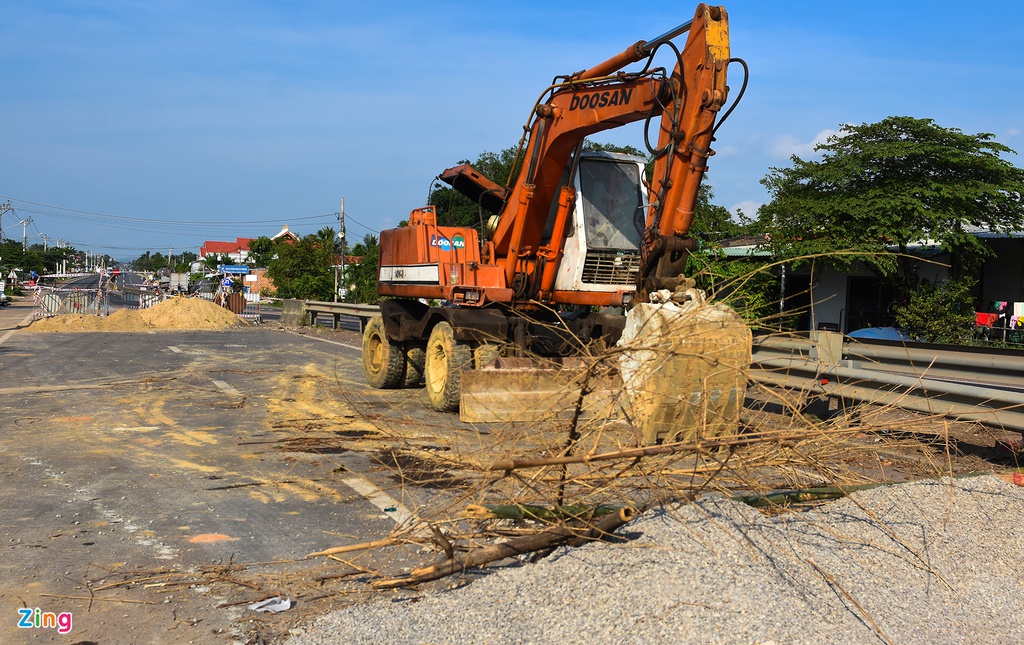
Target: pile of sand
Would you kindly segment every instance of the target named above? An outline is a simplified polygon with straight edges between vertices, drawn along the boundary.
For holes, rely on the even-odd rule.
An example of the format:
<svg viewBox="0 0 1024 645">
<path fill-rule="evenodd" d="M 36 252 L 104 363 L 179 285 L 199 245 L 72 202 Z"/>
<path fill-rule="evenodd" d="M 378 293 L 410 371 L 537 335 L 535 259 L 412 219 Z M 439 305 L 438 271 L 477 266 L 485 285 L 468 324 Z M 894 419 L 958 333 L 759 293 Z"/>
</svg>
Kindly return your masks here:
<svg viewBox="0 0 1024 645">
<path fill-rule="evenodd" d="M 197 298 L 174 297 L 144 310 L 121 309 L 106 317 L 78 314 L 65 314 L 37 320 L 28 327 L 28 331 L 47 332 L 121 332 L 162 330 L 221 329 L 246 325 L 247 323 L 229 310 L 212 302 Z"/>
</svg>

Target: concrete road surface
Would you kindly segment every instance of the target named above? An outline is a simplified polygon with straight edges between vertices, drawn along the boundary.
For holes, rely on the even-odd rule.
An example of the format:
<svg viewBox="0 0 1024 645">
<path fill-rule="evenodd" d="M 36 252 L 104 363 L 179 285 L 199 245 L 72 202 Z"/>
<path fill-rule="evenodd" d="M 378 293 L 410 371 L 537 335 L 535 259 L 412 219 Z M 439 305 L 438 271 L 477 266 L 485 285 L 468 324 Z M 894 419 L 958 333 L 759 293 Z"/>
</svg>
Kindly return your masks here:
<svg viewBox="0 0 1024 645">
<path fill-rule="evenodd" d="M 38 333 L 19 327 L 31 319 L 29 301 L 0 309 L 0 539 L 0 605 L 9 619 L 0 626 L 0 643 L 29 641 L 135 643 L 254 641 L 281 633 L 304 612 L 327 611 L 335 600 L 312 580 L 338 564 L 302 559 L 305 554 L 332 546 L 379 539 L 430 498 L 426 490 L 399 488 L 393 473 L 379 463 L 381 425 L 412 418 L 425 427 L 441 431 L 453 418 L 430 411 L 423 390 L 376 391 L 363 385 L 358 335 L 347 331 L 315 331 L 305 335 L 267 326 L 228 331 L 109 333 Z M 58 635 L 56 627 L 17 628 L 19 609 L 73 617 L 71 636 Z M 278 594 L 299 600 L 295 608 L 280 615 L 249 611 L 247 603 Z"/>
</svg>

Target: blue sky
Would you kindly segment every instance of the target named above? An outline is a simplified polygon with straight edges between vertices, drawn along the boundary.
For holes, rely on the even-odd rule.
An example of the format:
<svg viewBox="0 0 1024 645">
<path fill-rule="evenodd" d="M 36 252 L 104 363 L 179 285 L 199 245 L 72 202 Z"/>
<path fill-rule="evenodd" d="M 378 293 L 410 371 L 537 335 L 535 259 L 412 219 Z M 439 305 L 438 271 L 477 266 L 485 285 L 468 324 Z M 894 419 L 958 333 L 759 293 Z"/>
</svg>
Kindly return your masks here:
<svg viewBox="0 0 1024 645">
<path fill-rule="evenodd" d="M 588 68 L 641 39 L 649 40 L 690 19 L 697 3 L 547 2 L 318 2 L 68 1 L 8 0 L 0 6 L 0 147 L 0 199 L 15 208 L 0 220 L 5 237 L 63 240 L 78 248 L 129 260 L 147 251 L 197 252 L 203 241 L 272 235 L 284 225 L 303 235 L 337 223 L 336 214 L 344 197 L 349 242 L 394 225 L 424 203 L 434 175 L 460 161 L 515 145 L 535 101 L 554 76 Z M 997 141 L 1024 152 L 1024 3 L 998 0 L 986 2 L 775 2 L 740 0 L 724 5 L 730 16 L 732 55 L 746 60 L 751 72 L 745 97 L 719 133 L 707 180 L 715 190 L 715 203 L 752 214 L 768 197 L 759 182 L 773 166 L 788 166 L 790 154 L 811 157 L 813 145 L 846 123 L 869 123 L 895 114 L 934 119 L 941 126 L 994 134 Z M 634 126 L 595 136 L 596 141 L 642 146 L 640 129 Z M 742 74 L 734 65 L 729 80 L 735 97 Z"/>
</svg>

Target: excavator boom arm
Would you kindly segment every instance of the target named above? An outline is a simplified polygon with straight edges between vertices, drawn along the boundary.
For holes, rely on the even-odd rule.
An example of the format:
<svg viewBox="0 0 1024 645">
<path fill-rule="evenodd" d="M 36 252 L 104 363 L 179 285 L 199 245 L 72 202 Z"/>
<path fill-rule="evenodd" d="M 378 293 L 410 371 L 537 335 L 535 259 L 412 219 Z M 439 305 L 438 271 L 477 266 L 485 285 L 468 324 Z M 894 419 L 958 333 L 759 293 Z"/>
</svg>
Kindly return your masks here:
<svg viewBox="0 0 1024 645">
<path fill-rule="evenodd" d="M 723 8 L 699 4 L 694 19 L 649 42 L 641 40 L 615 56 L 587 70 L 569 76 L 567 82 L 553 87 L 550 100 L 536 106 L 522 172 L 508 193 L 508 198 L 493 236 L 494 261 L 503 265 L 508 283 L 527 280 L 534 269 L 530 263 L 541 249 L 541 238 L 552 204 L 559 201 L 558 190 L 568 161 L 586 136 L 637 121 L 661 117 L 641 253 L 643 259 L 637 285 L 641 293 L 681 274 L 690 243 L 686 237 L 693 218 L 699 186 L 705 173 L 717 114 L 727 99 L 726 70 L 729 60 L 728 15 Z M 670 76 L 654 68 L 631 74 L 620 71 L 623 67 L 651 56 L 660 47 L 688 30 L 688 37 Z"/>
</svg>

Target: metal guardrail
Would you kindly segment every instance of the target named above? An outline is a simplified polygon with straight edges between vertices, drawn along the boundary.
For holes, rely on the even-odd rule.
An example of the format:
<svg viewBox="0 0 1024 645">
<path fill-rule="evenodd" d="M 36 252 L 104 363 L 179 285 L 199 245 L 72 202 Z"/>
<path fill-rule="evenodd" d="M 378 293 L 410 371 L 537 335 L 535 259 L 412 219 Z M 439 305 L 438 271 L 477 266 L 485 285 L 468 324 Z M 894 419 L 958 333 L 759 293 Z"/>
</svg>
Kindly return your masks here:
<svg viewBox="0 0 1024 645">
<path fill-rule="evenodd" d="M 884 341 L 855 340 L 834 332 L 811 332 L 810 336 L 755 336 L 750 379 L 756 382 L 793 390 L 805 399 L 831 397 L 897 407 L 933 415 L 980 423 L 992 427 L 1024 432 L 1024 351 L 964 348 Z M 380 314 L 378 305 L 304 301 L 304 309 L 309 315 L 311 325 L 315 325 L 318 314 L 333 315 L 333 328 L 338 329 L 341 316 L 358 318 L 362 332 L 368 318 Z"/>
<path fill-rule="evenodd" d="M 999 350 L 908 344 L 885 341 L 857 341 L 833 332 L 812 332 L 810 337 L 762 337 L 755 340 L 751 381 L 793 390 L 806 400 L 816 397 L 834 397 L 896 407 L 961 420 L 977 422 L 992 427 L 1024 432 L 1024 352 L 1017 350 Z"/>
<path fill-rule="evenodd" d="M 340 317 L 345 316 L 358 318 L 360 333 L 364 330 L 367 319 L 380 313 L 379 306 L 370 304 L 361 304 L 315 301 L 306 300 L 303 304 L 304 310 L 309 314 L 309 325 L 316 326 L 318 314 L 328 314 L 333 316 L 333 329 L 338 329 L 340 325 Z"/>
</svg>

